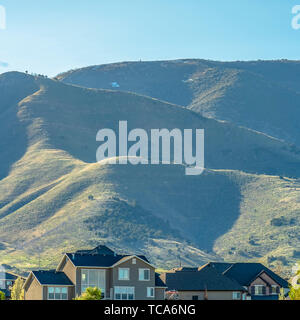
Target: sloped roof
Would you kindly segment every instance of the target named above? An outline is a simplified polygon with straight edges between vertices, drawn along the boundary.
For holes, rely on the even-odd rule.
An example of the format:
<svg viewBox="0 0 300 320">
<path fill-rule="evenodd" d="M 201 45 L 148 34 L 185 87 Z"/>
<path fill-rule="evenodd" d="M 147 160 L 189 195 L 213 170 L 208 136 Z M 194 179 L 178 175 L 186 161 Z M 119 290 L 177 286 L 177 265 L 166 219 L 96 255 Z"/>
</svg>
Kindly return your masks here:
<svg viewBox="0 0 300 320">
<path fill-rule="evenodd" d="M 260 263 L 233 263 L 222 273 L 228 277 L 237 281 L 240 285 L 245 286 L 249 286 L 253 280 L 255 280 L 260 274 L 263 271 L 282 287 L 287 288 L 289 287 L 288 282 Z M 213 262 L 209 264 L 214 267 L 218 270 L 222 270 L 224 263 L 215 263 Z"/>
<path fill-rule="evenodd" d="M 226 263 L 220 262 L 214 263 L 216 262 L 211 262 L 206 265 L 210 265 L 217 269 L 219 272 L 223 273 L 231 267 L 232 267 L 233 263 Z"/>
<path fill-rule="evenodd" d="M 40 271 L 32 271 L 33 274 L 37 279 L 41 285 L 51 285 L 68 286 L 72 286 L 74 285 L 71 281 L 66 275 L 65 273 L 61 272 L 57 272 L 54 270 L 42 270 Z"/>
<path fill-rule="evenodd" d="M 4 273 L 0 272 L 0 280 L 9 280 L 13 281 L 17 279 L 18 277 L 18 276 L 11 273 L 5 272 Z M 3 277 L 4 275 L 4 279 L 2 279 Z"/>
<path fill-rule="evenodd" d="M 76 253 L 66 253 L 67 256 L 76 267 L 111 267 L 122 260 L 127 260 L 125 259 L 129 257 L 132 255 L 115 255 L 107 254 L 109 255 L 104 254 Z M 148 263 L 150 263 L 149 262 L 145 256 L 136 256 L 138 257 Z"/>
<path fill-rule="evenodd" d="M 158 287 L 166 287 L 165 283 L 161 280 L 160 275 L 157 273 L 155 273 L 155 286 Z"/>
<path fill-rule="evenodd" d="M 205 266 L 197 271 L 177 271 L 169 273 L 166 273 L 166 283 L 168 290 L 187 291 L 206 291 L 204 290 L 213 291 L 246 291 L 240 284 L 233 280 L 225 276 L 214 268 L 209 266 Z"/>
<path fill-rule="evenodd" d="M 76 253 L 97 254 L 109 255 L 113 255 L 116 253 L 106 246 L 102 245 L 100 245 L 95 248 L 90 250 L 80 250 L 76 251 Z"/>
</svg>

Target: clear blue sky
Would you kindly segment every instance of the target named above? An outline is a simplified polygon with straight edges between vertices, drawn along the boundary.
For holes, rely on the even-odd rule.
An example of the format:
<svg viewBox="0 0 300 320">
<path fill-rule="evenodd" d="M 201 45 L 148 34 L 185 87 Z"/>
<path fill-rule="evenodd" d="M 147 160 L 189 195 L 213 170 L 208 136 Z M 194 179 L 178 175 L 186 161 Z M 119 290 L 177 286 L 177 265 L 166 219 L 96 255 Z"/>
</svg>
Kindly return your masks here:
<svg viewBox="0 0 300 320">
<path fill-rule="evenodd" d="M 0 73 L 10 70 L 37 72 L 52 76 L 69 69 L 91 65 L 130 60 L 156 60 L 186 58 L 201 58 L 219 60 L 245 60 L 268 59 L 300 59 L 300 32 L 291 28 L 292 6 L 300 4 L 300 0 L 83 0 L 0 0 L 0 4 L 6 8 L 7 30 L 0 30 Z"/>
</svg>

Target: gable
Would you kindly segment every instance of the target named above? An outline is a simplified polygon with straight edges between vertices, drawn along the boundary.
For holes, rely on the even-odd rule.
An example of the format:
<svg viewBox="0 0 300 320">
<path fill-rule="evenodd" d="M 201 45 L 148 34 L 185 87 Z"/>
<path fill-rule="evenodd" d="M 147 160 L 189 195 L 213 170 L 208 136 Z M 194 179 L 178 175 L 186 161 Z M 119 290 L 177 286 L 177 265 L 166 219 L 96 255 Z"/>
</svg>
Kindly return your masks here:
<svg viewBox="0 0 300 320">
<path fill-rule="evenodd" d="M 234 263 L 229 269 L 224 272 L 225 275 L 233 279 L 234 279 L 243 286 L 248 286 L 263 272 L 280 286 L 286 288 L 288 288 L 288 282 L 279 276 L 263 265 L 259 263 Z"/>
<path fill-rule="evenodd" d="M 277 282 L 264 271 L 263 270 L 251 283 L 251 285 L 259 284 L 263 284 L 269 286 L 275 285 L 278 286 L 282 286 Z"/>
<path fill-rule="evenodd" d="M 155 270 L 155 267 L 148 262 L 149 261 L 146 261 L 140 257 L 136 256 L 127 256 L 129 257 L 125 257 L 113 265 L 112 267 L 125 267 L 123 268 L 136 266 L 139 268 L 144 268 L 151 269 Z M 133 264 L 133 259 L 136 259 L 136 264 Z"/>
</svg>

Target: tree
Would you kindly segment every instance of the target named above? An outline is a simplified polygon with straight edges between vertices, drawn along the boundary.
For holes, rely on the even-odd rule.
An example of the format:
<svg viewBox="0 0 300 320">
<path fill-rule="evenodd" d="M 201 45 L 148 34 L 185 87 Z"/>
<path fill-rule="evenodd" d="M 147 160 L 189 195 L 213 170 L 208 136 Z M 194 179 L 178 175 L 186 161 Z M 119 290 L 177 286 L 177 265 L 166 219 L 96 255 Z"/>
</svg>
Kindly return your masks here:
<svg viewBox="0 0 300 320">
<path fill-rule="evenodd" d="M 24 291 L 23 287 L 24 285 L 24 281 L 20 276 L 15 282 L 11 289 L 11 300 L 24 300 Z"/>
<path fill-rule="evenodd" d="M 300 264 L 296 264 L 297 268 L 295 271 L 295 275 L 292 279 L 292 285 L 290 289 L 289 296 L 291 300 L 300 300 Z"/>
<path fill-rule="evenodd" d="M 2 300 L 6 300 L 6 298 L 4 292 L 0 291 L 0 302 Z"/>
<path fill-rule="evenodd" d="M 80 296 L 74 299 L 77 300 L 101 300 L 102 298 L 102 294 L 100 289 L 96 287 L 93 288 L 89 287 L 91 288 L 87 288 L 85 292 Z"/>
<path fill-rule="evenodd" d="M 286 300 L 285 292 L 284 288 L 280 288 L 280 292 L 278 298 L 280 300 Z"/>
<path fill-rule="evenodd" d="M 291 287 L 289 294 L 290 299 L 293 300 L 300 300 L 300 288 L 297 288 Z"/>
</svg>

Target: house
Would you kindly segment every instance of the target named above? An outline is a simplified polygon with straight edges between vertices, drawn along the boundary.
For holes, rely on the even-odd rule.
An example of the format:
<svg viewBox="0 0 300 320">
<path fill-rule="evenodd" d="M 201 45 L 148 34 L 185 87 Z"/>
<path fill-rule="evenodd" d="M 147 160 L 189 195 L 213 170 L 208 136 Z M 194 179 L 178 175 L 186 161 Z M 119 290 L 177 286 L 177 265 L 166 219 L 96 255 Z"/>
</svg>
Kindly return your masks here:
<svg viewBox="0 0 300 320">
<path fill-rule="evenodd" d="M 279 293 L 281 288 L 283 288 L 286 294 L 289 290 L 289 286 L 288 282 L 263 265 L 259 263 L 223 263 L 211 262 L 206 265 L 210 266 L 227 277 L 237 282 L 246 289 L 252 300 L 278 300 Z"/>
<path fill-rule="evenodd" d="M 2 291 L 8 299 L 11 297 L 11 293 L 10 289 L 14 284 L 14 283 L 18 277 L 18 276 L 12 273 L 6 272 L 0 272 L 0 291 Z"/>
<path fill-rule="evenodd" d="M 80 250 L 73 253 L 65 253 L 56 270 L 40 271 L 32 271 L 24 285 L 25 296 L 25 300 L 71 300 L 77 296 L 79 296 L 89 287 L 97 287 L 101 289 L 103 299 L 112 300 L 164 300 L 165 296 L 165 286 L 155 271 L 155 267 L 148 261 L 146 257 L 138 255 L 121 255 L 117 254 L 106 246 L 99 246 L 91 250 Z"/>
<path fill-rule="evenodd" d="M 167 287 L 166 295 L 168 299 L 183 300 L 241 300 L 246 298 L 246 291 L 238 282 L 227 277 L 214 268 L 206 265 L 199 268 L 184 268 L 174 269 L 168 272 L 161 274 L 160 278 Z"/>
</svg>

